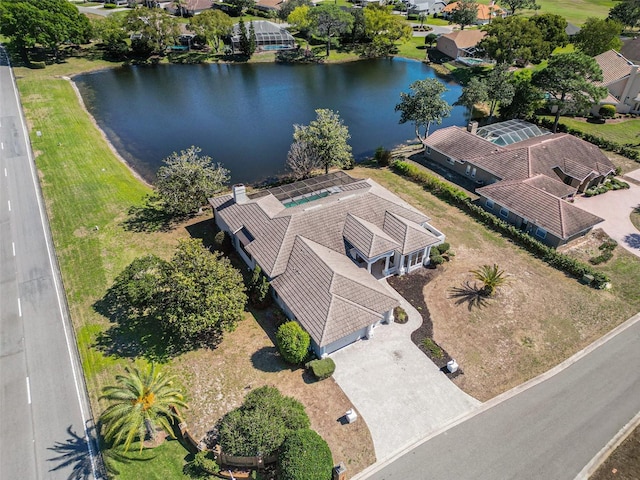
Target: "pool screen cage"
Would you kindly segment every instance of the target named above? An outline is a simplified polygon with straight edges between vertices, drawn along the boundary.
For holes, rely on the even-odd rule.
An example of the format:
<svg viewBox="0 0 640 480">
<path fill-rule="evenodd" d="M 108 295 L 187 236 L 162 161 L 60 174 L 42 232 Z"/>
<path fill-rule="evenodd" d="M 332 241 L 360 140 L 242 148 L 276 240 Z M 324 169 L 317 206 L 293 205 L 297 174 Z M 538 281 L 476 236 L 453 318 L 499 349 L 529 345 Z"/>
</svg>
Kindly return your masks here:
<svg viewBox="0 0 640 480">
<path fill-rule="evenodd" d="M 294 49 L 296 46 L 295 38 L 285 29 L 272 22 L 266 21 L 252 21 L 255 33 L 257 50 L 269 51 L 270 50 L 283 50 Z M 240 48 L 240 32 L 237 23 L 234 27 L 233 34 L 231 38 L 232 45 L 235 52 L 239 52 Z M 247 32 L 249 32 L 249 22 L 246 23 Z"/>
</svg>

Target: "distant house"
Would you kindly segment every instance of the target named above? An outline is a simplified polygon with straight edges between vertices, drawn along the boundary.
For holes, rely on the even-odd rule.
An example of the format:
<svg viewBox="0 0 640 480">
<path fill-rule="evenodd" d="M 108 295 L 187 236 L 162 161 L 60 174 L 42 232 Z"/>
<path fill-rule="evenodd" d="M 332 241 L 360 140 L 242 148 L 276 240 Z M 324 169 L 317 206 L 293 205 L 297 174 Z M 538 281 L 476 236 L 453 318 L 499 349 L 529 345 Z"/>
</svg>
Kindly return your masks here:
<svg viewBox="0 0 640 480">
<path fill-rule="evenodd" d="M 294 37 L 283 27 L 269 21 L 252 21 L 255 32 L 257 51 L 271 51 L 288 50 L 296 48 L 296 42 Z M 235 53 L 240 53 L 240 33 L 239 24 L 234 24 L 231 40 L 232 47 Z M 249 22 L 245 23 L 248 32 L 249 28 Z"/>
<path fill-rule="evenodd" d="M 370 179 L 358 181 L 341 171 L 248 195 L 243 185 L 234 185 L 232 194 L 210 199 L 217 226 L 230 235 L 234 246 L 240 256 L 251 269 L 258 264 L 271 281 L 275 300 L 289 317 L 298 321 L 311 336 L 313 349 L 320 358 L 362 338 L 371 336 L 376 325 L 391 321 L 398 302 L 377 279 L 414 270 L 428 264 L 431 247 L 444 242 L 444 235 L 429 224 L 428 217 Z"/>
<path fill-rule="evenodd" d="M 480 197 L 479 203 L 486 209 L 551 246 L 556 247 L 584 234 L 603 220 L 576 207 L 569 202 L 575 194 L 600 183 L 615 171 L 614 165 L 596 146 L 569 134 L 553 134 L 534 125 L 520 120 L 510 120 L 478 129 L 472 123 L 468 129 L 453 126 L 438 130 L 425 139 L 425 157 L 475 182 L 478 186 L 476 192 Z"/>
<path fill-rule="evenodd" d="M 213 0 L 183 0 L 179 1 L 172 1 L 165 6 L 165 10 L 169 13 L 181 16 L 193 16 L 203 12 L 212 8 Z"/>
<path fill-rule="evenodd" d="M 409 0 L 408 6 L 408 13 L 415 14 L 421 14 L 430 15 L 437 14 L 441 13 L 444 8 L 447 4 L 447 2 L 443 0 Z"/>
<path fill-rule="evenodd" d="M 592 113 L 597 114 L 601 105 L 607 104 L 614 105 L 618 113 L 640 113 L 640 80 L 639 65 L 626 58 L 620 53 L 614 50 L 610 50 L 595 57 L 596 61 L 602 70 L 603 74 L 603 81 L 597 84 L 607 87 L 609 95 L 592 108 Z"/>
<path fill-rule="evenodd" d="M 567 27 L 565 28 L 565 32 L 569 38 L 570 39 L 571 39 L 580 32 L 581 28 L 571 23 L 567 23 Z"/>
<path fill-rule="evenodd" d="M 256 8 L 263 11 L 270 12 L 276 12 L 280 10 L 282 6 L 287 0 L 256 0 Z"/>
<path fill-rule="evenodd" d="M 624 57 L 633 62 L 637 65 L 640 64 L 640 37 L 636 37 L 623 39 L 623 46 L 620 52 Z"/>
<path fill-rule="evenodd" d="M 498 6 L 493 3 L 488 5 L 478 3 L 477 6 L 478 12 L 475 24 L 478 25 L 484 25 L 490 23 L 493 18 L 499 17 L 504 18 L 508 15 L 507 11 Z M 444 18 L 449 19 L 454 11 L 458 9 L 459 5 L 458 1 L 447 4 L 441 11 Z"/>
<path fill-rule="evenodd" d="M 477 44 L 486 36 L 486 32 L 479 30 L 457 30 L 439 37 L 436 45 L 436 49 L 446 55 L 454 59 L 461 57 L 475 57 Z"/>
</svg>

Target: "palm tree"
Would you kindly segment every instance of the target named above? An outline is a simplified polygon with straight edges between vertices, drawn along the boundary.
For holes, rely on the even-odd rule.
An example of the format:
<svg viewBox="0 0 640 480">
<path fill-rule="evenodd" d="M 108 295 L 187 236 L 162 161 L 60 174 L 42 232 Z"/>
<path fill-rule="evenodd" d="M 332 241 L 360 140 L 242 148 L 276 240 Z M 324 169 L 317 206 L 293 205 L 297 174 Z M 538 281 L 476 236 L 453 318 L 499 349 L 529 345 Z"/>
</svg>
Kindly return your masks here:
<svg viewBox="0 0 640 480">
<path fill-rule="evenodd" d="M 161 372 L 156 370 L 154 365 L 150 365 L 148 369 L 142 372 L 135 368 L 126 368 L 126 374 L 116 376 L 117 385 L 103 387 L 103 394 L 100 398 L 113 402 L 102 414 L 100 418 L 104 426 L 104 435 L 106 440 L 114 445 L 124 444 L 125 453 L 136 438 L 140 440 L 141 451 L 146 434 L 152 437 L 156 426 L 159 425 L 173 437 L 173 433 L 170 423 L 175 420 L 180 420 L 177 411 L 172 407 L 188 408 L 180 390 L 173 386 L 173 377 L 166 376 Z"/>
<path fill-rule="evenodd" d="M 497 288 L 505 283 L 507 279 L 504 271 L 499 269 L 498 265 L 494 264 L 493 266 L 485 265 L 478 269 L 470 272 L 474 274 L 475 278 L 483 283 L 483 293 L 487 296 L 492 296 Z"/>
</svg>

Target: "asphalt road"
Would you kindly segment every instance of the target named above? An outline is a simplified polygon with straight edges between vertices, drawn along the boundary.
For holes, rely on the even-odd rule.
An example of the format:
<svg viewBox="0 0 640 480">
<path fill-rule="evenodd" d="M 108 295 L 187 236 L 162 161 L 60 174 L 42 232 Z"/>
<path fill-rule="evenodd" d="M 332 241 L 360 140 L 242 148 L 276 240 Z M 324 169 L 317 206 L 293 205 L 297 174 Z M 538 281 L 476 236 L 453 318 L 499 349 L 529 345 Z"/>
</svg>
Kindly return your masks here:
<svg viewBox="0 0 640 480">
<path fill-rule="evenodd" d="M 640 321 L 605 342 L 555 375 L 466 420 L 408 451 L 391 463 L 362 478 L 379 480 L 409 479 L 450 480 L 542 479 L 574 480 L 591 460 L 640 410 Z"/>
<path fill-rule="evenodd" d="M 91 418 L 69 318 L 30 149 L 12 74 L 4 51 L 0 46 L 0 387 L 0 479 L 74 479 L 95 478 L 96 459 L 94 443 L 86 440 L 92 427 Z"/>
</svg>

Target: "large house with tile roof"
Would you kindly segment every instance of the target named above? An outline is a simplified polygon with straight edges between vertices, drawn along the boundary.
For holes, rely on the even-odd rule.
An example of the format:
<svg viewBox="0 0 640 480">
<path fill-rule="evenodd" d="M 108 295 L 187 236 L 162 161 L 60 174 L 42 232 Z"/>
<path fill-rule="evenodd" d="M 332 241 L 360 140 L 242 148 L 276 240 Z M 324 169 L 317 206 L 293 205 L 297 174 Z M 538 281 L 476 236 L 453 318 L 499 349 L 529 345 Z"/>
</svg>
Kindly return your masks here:
<svg viewBox="0 0 640 480">
<path fill-rule="evenodd" d="M 504 18 L 508 15 L 508 12 L 494 3 L 488 5 L 477 3 L 477 17 L 474 23 L 477 25 L 484 25 L 490 23 L 492 19 L 497 17 Z M 454 11 L 460 7 L 460 2 L 456 1 L 447 4 L 441 11 L 442 14 L 445 19 L 450 19 Z"/>
<path fill-rule="evenodd" d="M 454 59 L 461 57 L 475 57 L 477 44 L 486 36 L 486 32 L 479 30 L 457 30 L 452 32 L 442 35 L 437 39 L 436 48 L 437 50 Z"/>
<path fill-rule="evenodd" d="M 571 202 L 574 195 L 602 182 L 608 176 L 615 172 L 615 167 L 607 157 L 594 145 L 568 134 L 551 134 L 523 121 L 508 121 L 510 127 L 501 129 L 500 124 L 494 124 L 496 135 L 488 135 L 484 138 L 476 133 L 472 125 L 467 129 L 454 126 L 438 130 L 425 139 L 425 157 L 473 181 L 477 186 L 476 193 L 480 196 L 479 203 L 486 209 L 554 248 L 589 232 L 602 219 L 574 206 Z M 519 139 L 528 135 L 524 131 L 533 136 L 524 140 Z"/>
<path fill-rule="evenodd" d="M 603 72 L 603 81 L 598 83 L 599 86 L 605 86 L 609 92 L 606 98 L 593 107 L 592 113 L 597 115 L 599 110 L 600 106 L 607 104 L 615 106 L 618 113 L 640 113 L 640 78 L 639 65 L 626 58 L 620 53 L 614 50 L 610 50 L 594 57 Z"/>
<path fill-rule="evenodd" d="M 327 355 L 357 340 L 372 335 L 375 325 L 393 320 L 393 310 L 399 302 L 377 279 L 396 274 L 404 274 L 428 264 L 431 248 L 444 242 L 444 235 L 432 226 L 428 217 L 372 180 L 357 180 L 341 171 L 250 194 L 243 185 L 235 185 L 231 194 L 210 199 L 217 226 L 230 235 L 234 246 L 249 268 L 259 265 L 271 282 L 275 299 L 289 317 L 297 320 L 311 336 L 313 349 L 318 357 Z"/>
</svg>

